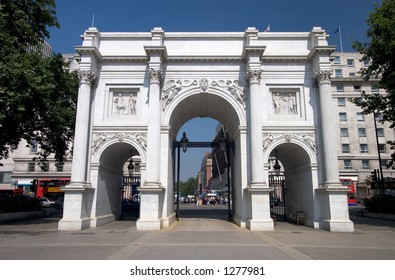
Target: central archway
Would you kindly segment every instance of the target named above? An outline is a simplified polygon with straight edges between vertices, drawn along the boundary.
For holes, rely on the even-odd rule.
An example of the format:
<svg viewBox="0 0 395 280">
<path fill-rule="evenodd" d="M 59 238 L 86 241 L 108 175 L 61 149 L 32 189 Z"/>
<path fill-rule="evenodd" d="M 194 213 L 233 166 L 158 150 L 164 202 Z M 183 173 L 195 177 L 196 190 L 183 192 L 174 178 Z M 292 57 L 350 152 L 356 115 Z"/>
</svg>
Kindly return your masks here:
<svg viewBox="0 0 395 280">
<path fill-rule="evenodd" d="M 241 225 L 246 219 L 245 203 L 243 203 L 244 195 L 242 189 L 246 186 L 247 178 L 246 165 L 247 167 L 246 148 L 246 115 L 244 106 L 227 91 L 220 88 L 210 88 L 203 93 L 199 88 L 194 88 L 180 93 L 169 106 L 165 108 L 163 116 L 164 125 L 169 128 L 168 133 L 166 134 L 169 147 L 175 142 L 178 133 L 183 124 L 194 118 L 210 118 L 214 119 L 226 127 L 231 141 L 235 143 L 232 153 L 232 164 L 233 176 L 232 180 L 233 186 L 233 219 L 237 224 Z M 165 172 L 167 173 L 167 183 L 168 187 L 166 192 L 165 199 L 167 207 L 164 212 L 170 213 L 174 213 L 174 188 L 172 187 L 174 183 L 174 166 L 175 154 L 169 149 L 167 160 L 167 168 Z"/>
</svg>

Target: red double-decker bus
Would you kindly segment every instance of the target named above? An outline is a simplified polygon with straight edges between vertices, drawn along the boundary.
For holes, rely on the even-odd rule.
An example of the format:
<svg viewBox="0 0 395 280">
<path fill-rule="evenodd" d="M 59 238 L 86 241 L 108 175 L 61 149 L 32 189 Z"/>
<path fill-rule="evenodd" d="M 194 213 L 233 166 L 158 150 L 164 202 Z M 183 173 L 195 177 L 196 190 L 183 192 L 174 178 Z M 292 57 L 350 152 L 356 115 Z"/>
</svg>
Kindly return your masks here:
<svg viewBox="0 0 395 280">
<path fill-rule="evenodd" d="M 351 206 L 356 206 L 357 204 L 356 193 L 354 183 L 351 179 L 343 178 L 340 179 L 340 180 L 343 186 L 347 186 L 348 187 L 348 191 L 347 195 L 348 205 Z"/>
<path fill-rule="evenodd" d="M 62 196 L 63 196 L 64 193 L 60 188 L 70 183 L 70 178 L 39 178 L 33 180 L 33 184 L 35 187 L 35 196 L 36 198 L 47 197 L 48 199 L 55 200 Z"/>
</svg>

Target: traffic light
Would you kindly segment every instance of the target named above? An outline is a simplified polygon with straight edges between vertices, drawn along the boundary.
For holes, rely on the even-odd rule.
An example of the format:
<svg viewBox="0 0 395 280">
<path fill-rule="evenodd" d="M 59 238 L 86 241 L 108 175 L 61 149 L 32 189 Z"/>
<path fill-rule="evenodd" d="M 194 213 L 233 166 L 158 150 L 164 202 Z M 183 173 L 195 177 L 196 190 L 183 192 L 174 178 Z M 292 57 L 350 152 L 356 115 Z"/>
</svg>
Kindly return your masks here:
<svg viewBox="0 0 395 280">
<path fill-rule="evenodd" d="M 375 170 L 371 172 L 371 181 L 373 182 L 377 182 L 378 176 L 377 178 L 376 168 Z"/>
</svg>

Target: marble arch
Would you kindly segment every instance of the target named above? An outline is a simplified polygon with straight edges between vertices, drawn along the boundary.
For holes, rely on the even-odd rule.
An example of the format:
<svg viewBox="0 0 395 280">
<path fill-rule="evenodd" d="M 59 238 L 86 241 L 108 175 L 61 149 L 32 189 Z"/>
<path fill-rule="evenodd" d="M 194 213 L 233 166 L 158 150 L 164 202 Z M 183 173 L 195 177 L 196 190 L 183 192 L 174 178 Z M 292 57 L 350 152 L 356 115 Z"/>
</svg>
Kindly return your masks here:
<svg viewBox="0 0 395 280">
<path fill-rule="evenodd" d="M 116 217 L 115 183 L 122 172 L 121 161 L 130 157 L 130 149 L 135 149 L 145 163 L 141 188 L 140 218 L 137 222 L 137 230 L 156 230 L 170 226 L 175 219 L 172 171 L 169 165 L 172 159 L 172 142 L 180 126 L 192 117 L 213 117 L 226 126 L 235 142 L 234 176 L 236 193 L 234 223 L 251 230 L 272 231 L 274 226 L 270 211 L 267 159 L 275 148 L 288 153 L 294 160 L 283 158 L 286 176 L 295 180 L 293 205 L 308 213 L 308 226 L 335 231 L 353 231 L 353 223 L 349 220 L 346 194 L 348 189 L 340 184 L 338 170 L 332 105 L 330 56 L 336 47 L 328 45 L 326 32 L 318 26 L 307 32 L 261 32 L 252 26 L 241 32 L 166 32 L 161 28 L 154 28 L 149 32 L 100 32 L 95 26 L 84 31 L 82 45 L 75 47 L 80 57 L 80 77 L 71 182 L 65 189 L 65 201 L 64 214 L 58 225 L 60 230 L 77 230 L 110 222 Z M 309 195 L 301 196 L 296 190 L 304 186 Z"/>
</svg>

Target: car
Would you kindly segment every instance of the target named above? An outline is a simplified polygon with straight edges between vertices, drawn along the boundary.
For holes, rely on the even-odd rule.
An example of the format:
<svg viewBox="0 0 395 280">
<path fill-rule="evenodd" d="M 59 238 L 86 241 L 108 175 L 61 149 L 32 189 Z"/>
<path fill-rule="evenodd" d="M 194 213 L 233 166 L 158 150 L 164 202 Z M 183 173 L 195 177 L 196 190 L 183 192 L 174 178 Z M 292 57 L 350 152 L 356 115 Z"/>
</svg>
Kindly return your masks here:
<svg viewBox="0 0 395 280">
<path fill-rule="evenodd" d="M 59 198 L 59 199 L 55 201 L 54 206 L 55 208 L 59 210 L 59 209 L 63 209 L 64 202 L 64 198 Z"/>
<path fill-rule="evenodd" d="M 39 198 L 39 202 L 42 208 L 43 207 L 53 207 L 55 206 L 55 202 L 48 199 L 49 198 L 43 197 L 41 198 Z"/>
</svg>

